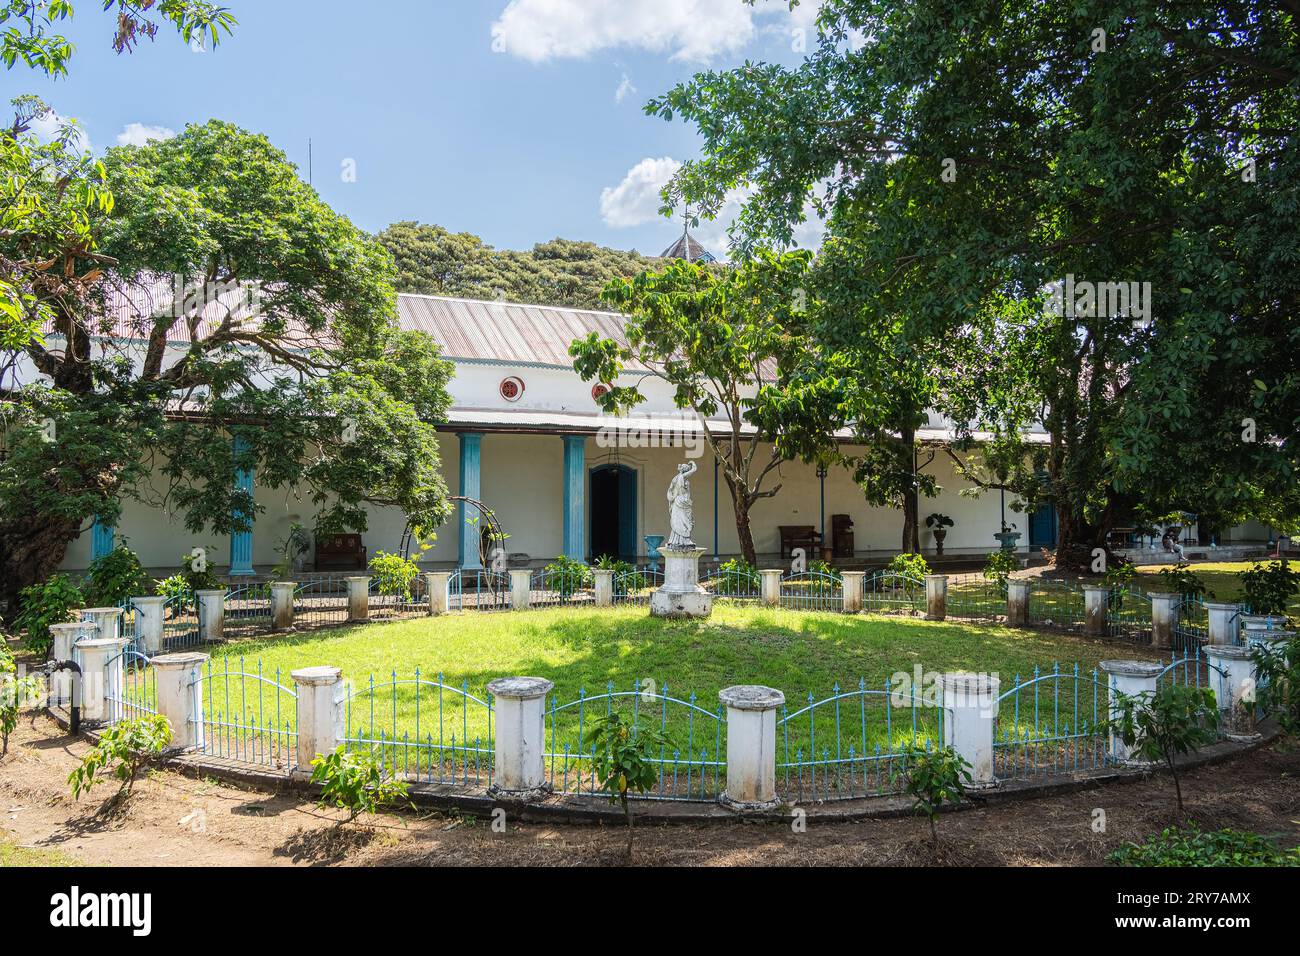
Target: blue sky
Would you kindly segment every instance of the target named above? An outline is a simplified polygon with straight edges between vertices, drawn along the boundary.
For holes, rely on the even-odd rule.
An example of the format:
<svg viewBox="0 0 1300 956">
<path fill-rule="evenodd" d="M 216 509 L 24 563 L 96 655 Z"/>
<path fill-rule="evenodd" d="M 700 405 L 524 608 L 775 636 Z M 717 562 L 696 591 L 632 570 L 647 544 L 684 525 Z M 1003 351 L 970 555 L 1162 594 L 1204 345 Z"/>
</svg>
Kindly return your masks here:
<svg viewBox="0 0 1300 956">
<path fill-rule="evenodd" d="M 673 240 L 680 226 L 656 217 L 654 192 L 677 162 L 697 154 L 698 140 L 690 127 L 644 116 L 645 100 L 705 67 L 724 68 L 750 58 L 794 62 L 800 37 L 816 11 L 808 4 L 791 14 L 780 0 L 760 0 L 755 10 L 736 0 L 423 0 L 360 4 L 341 0 L 223 0 L 241 21 L 236 33 L 213 52 L 195 52 L 170 33 L 126 56 L 114 55 L 109 42 L 113 25 L 94 0 L 80 0 L 76 19 L 65 31 L 78 45 L 68 78 L 52 81 L 19 66 L 0 74 L 7 96 L 37 92 L 62 115 L 78 118 L 96 151 L 147 128 L 179 131 L 188 123 L 221 118 L 267 135 L 306 175 L 309 138 L 313 146 L 313 182 L 327 202 L 372 232 L 396 220 L 413 219 L 473 232 L 499 248 L 525 248 L 558 235 L 656 254 Z M 710 246 L 722 244 L 725 222 L 704 225 L 698 234 Z M 346 160 L 356 161 L 356 182 L 345 182 L 341 171 Z"/>
</svg>

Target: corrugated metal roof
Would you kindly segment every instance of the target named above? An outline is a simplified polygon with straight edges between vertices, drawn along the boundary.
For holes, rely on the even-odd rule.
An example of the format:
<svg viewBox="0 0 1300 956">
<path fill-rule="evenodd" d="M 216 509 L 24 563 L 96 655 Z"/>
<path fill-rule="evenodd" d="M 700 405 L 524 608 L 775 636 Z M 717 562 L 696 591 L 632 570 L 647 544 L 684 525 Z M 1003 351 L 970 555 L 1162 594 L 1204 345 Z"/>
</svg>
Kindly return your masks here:
<svg viewBox="0 0 1300 956">
<path fill-rule="evenodd" d="M 402 327 L 426 332 L 437 342 L 443 355 L 448 358 L 572 367 L 572 361 L 568 353 L 570 342 L 594 332 L 625 345 L 624 316 L 616 313 L 504 302 L 403 294 L 398 299 L 399 322 Z"/>
</svg>

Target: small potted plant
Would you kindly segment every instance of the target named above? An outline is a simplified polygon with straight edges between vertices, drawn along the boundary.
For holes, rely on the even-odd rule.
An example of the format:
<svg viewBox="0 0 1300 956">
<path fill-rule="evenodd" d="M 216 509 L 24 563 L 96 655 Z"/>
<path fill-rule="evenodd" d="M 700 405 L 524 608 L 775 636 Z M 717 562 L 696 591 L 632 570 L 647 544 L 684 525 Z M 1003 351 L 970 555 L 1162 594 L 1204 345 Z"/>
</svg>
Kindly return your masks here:
<svg viewBox="0 0 1300 956">
<path fill-rule="evenodd" d="M 1013 523 L 1008 523 L 1004 521 L 1001 527 L 1001 532 L 994 536 L 1000 543 L 1002 550 L 1010 552 L 1014 551 L 1021 535 L 1016 529 L 1017 526 Z"/>
<path fill-rule="evenodd" d="M 926 527 L 931 530 L 935 541 L 936 555 L 943 556 L 944 543 L 948 528 L 954 527 L 954 519 L 944 514 L 935 512 L 928 516 L 926 520 Z"/>
</svg>

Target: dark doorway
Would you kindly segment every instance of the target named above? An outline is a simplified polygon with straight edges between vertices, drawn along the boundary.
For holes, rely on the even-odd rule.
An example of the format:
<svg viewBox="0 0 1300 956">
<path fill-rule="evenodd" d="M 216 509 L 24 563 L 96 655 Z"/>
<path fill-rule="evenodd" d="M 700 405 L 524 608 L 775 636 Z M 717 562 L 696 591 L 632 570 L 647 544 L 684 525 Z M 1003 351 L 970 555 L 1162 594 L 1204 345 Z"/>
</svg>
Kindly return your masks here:
<svg viewBox="0 0 1300 956">
<path fill-rule="evenodd" d="M 591 513 L 589 526 L 592 558 L 597 559 L 604 557 L 634 561 L 637 553 L 636 522 L 636 472 L 627 466 L 605 465 L 592 470 L 590 480 Z"/>
</svg>

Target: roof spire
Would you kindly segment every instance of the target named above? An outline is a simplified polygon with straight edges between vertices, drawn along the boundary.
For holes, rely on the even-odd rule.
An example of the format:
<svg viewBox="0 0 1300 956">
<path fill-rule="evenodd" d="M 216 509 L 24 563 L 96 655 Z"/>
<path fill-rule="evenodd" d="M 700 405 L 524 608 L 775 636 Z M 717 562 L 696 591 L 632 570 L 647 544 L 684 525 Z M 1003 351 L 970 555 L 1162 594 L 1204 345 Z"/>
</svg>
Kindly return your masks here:
<svg viewBox="0 0 1300 956">
<path fill-rule="evenodd" d="M 661 254 L 661 258 L 672 259 L 678 259 L 693 263 L 713 263 L 717 259 L 695 239 L 689 232 L 689 226 L 691 219 L 690 205 L 684 208 L 683 221 L 683 234 L 673 244 Z"/>
</svg>

